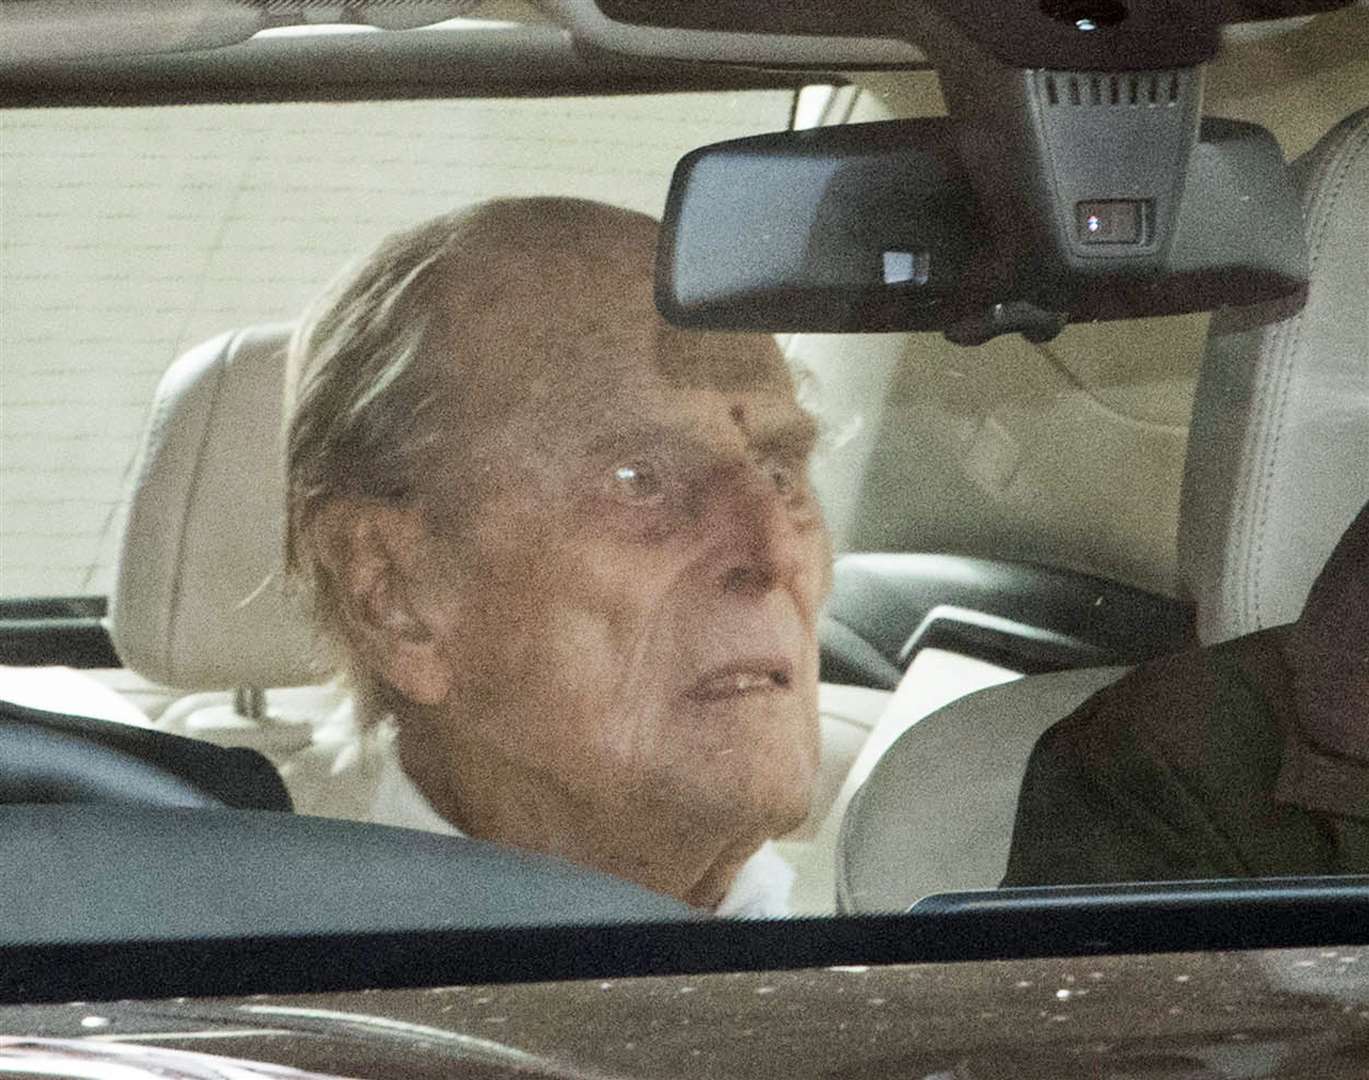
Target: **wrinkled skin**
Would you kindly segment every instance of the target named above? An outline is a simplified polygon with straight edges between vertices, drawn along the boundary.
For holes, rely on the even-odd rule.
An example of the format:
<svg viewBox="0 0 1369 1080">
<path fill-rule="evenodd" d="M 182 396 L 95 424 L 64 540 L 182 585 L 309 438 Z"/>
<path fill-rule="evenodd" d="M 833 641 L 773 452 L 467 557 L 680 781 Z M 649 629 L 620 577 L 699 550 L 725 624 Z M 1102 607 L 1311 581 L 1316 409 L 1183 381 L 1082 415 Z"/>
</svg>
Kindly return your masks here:
<svg viewBox="0 0 1369 1080">
<path fill-rule="evenodd" d="M 707 908 L 717 905 L 738 868 L 764 840 L 798 826 L 808 811 L 819 759 L 817 618 L 830 583 L 831 545 L 806 475 L 815 432 L 770 337 L 681 333 L 665 326 L 650 303 L 653 230 L 645 218 L 609 211 L 594 259 L 579 249 L 504 254 L 476 273 L 451 275 L 451 310 L 473 313 L 453 322 L 450 348 L 468 364 L 441 406 L 460 445 L 439 455 L 421 528 L 410 519 L 385 525 L 398 583 L 375 593 L 376 623 L 391 622 L 406 637 L 374 666 L 415 707 L 398 716 L 402 765 L 437 810 L 468 834 L 569 858 Z"/>
</svg>

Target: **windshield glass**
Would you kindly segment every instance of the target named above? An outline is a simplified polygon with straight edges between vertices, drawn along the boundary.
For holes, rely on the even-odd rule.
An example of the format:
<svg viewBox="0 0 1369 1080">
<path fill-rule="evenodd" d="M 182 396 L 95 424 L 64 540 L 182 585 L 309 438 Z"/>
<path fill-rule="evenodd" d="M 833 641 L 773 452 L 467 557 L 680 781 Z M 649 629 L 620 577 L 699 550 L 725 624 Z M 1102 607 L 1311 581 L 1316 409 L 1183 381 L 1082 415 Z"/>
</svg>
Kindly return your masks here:
<svg viewBox="0 0 1369 1080">
<path fill-rule="evenodd" d="M 11 109 L 3 113 L 1 602 L 11 621 L 59 615 L 111 637 L 124 667 L 78 662 L 55 628 L 41 660 L 0 667 L 0 700 L 259 753 L 245 785 L 304 814 L 478 839 L 561 859 L 712 914 L 750 916 L 903 910 L 932 893 L 1037 885 L 1369 873 L 1369 723 L 1363 641 L 1369 639 L 1364 470 L 1353 465 L 1369 430 L 1363 305 L 1311 302 L 1298 339 L 1336 358 L 1339 382 L 1291 394 L 1334 399 L 1339 435 L 1307 439 L 1318 405 L 1278 432 L 1256 416 L 1283 355 L 1277 330 L 1224 336 L 1214 361 L 1207 314 L 1070 326 L 1048 343 L 1011 335 L 968 349 L 935 334 L 757 335 L 679 331 L 651 306 L 657 235 L 675 163 L 696 146 L 760 133 L 942 113 L 935 74 L 909 71 L 790 89 L 514 99 Z M 1363 15 L 1352 11 L 1269 38 L 1236 39 L 1209 76 L 1204 112 L 1267 126 L 1299 171 L 1310 229 L 1326 197 L 1344 235 L 1316 250 L 1312 288 L 1339 298 L 1365 258 L 1364 154 L 1369 73 Z M 1273 477 L 1259 518 L 1298 519 L 1282 555 L 1249 554 L 1237 474 L 1264 466 Z M 1285 456 L 1257 458 L 1266 438 L 1287 439 Z M 27 601 L 93 597 L 59 612 Z"/>
<path fill-rule="evenodd" d="M 608 199 L 630 208 L 659 214 L 675 161 L 695 145 L 786 125 L 792 97 L 787 91 L 606 99 L 255 105 L 11 111 L 4 118 L 5 297 L 5 556 L 0 596 L 108 594 L 112 587 L 123 500 L 157 382 L 176 356 L 226 330 L 294 319 L 331 278 L 390 233 L 429 217 L 493 197 L 562 194 Z"/>
</svg>

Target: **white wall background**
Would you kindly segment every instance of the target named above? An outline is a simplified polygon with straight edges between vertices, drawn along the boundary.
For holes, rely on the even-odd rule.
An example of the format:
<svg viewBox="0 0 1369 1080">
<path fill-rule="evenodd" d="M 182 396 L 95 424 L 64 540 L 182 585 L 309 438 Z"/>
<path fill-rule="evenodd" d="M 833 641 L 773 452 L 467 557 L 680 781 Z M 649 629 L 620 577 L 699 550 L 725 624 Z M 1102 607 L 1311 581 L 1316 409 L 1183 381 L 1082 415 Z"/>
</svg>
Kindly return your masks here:
<svg viewBox="0 0 1369 1080">
<path fill-rule="evenodd" d="M 659 214 L 674 164 L 683 153 L 707 142 L 786 127 L 792 101 L 789 92 L 742 93 L 584 99 L 12 111 L 0 115 L 0 596 L 98 594 L 109 590 L 124 493 L 154 387 L 168 364 L 185 349 L 223 330 L 293 316 L 344 263 L 395 229 L 461 205 L 496 195 L 554 193 L 587 196 Z"/>
</svg>

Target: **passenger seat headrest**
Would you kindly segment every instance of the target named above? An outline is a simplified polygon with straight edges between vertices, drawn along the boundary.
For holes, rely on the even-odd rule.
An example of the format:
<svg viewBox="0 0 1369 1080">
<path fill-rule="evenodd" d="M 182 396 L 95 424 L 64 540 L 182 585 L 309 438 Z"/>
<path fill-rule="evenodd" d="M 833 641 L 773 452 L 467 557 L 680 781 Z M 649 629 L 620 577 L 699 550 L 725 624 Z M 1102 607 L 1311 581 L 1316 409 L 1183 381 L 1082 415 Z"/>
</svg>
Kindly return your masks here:
<svg viewBox="0 0 1369 1080">
<path fill-rule="evenodd" d="M 131 495 L 110 610 L 110 631 L 123 662 L 147 678 L 171 686 L 200 689 L 292 686 L 320 681 L 314 632 L 304 610 L 287 589 L 282 572 L 285 507 L 282 438 L 282 393 L 290 325 L 276 325 L 223 334 L 187 352 L 169 368 L 158 386 Z"/>
<path fill-rule="evenodd" d="M 1253 330 L 1226 332 L 1222 314 L 1214 316 L 1196 394 L 1181 502 L 1179 538 L 1179 576 L 1197 607 L 1199 638 L 1212 643 L 1297 619 L 1311 585 L 1341 534 L 1369 496 L 1369 203 L 1369 108 L 1347 117 L 1291 168 L 1302 194 L 1310 267 L 1309 293 L 1304 309 L 1292 318 Z"/>
</svg>

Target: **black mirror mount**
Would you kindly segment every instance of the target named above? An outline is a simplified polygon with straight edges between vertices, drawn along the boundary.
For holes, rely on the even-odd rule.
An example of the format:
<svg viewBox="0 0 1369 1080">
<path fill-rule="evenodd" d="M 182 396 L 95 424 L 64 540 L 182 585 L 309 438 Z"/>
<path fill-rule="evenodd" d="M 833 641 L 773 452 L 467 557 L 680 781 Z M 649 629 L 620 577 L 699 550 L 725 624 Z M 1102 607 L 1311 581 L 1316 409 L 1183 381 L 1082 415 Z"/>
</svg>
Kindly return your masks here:
<svg viewBox="0 0 1369 1080">
<path fill-rule="evenodd" d="M 944 336 L 952 343 L 964 346 L 977 346 L 1003 334 L 1020 333 L 1029 343 L 1040 344 L 1054 340 L 1063 330 L 1068 322 L 1067 316 L 1061 313 L 1042 310 L 1022 300 L 992 305 L 945 327 Z"/>
</svg>

